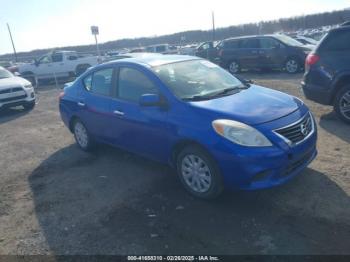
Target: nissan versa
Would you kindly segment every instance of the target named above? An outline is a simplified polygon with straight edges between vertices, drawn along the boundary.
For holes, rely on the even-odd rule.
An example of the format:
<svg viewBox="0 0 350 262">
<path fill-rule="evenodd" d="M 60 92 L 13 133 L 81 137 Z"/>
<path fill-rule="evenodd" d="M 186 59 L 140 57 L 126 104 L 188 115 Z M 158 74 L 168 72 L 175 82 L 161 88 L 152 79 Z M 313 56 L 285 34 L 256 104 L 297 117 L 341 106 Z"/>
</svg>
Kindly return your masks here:
<svg viewBox="0 0 350 262">
<path fill-rule="evenodd" d="M 206 60 L 188 56 L 166 55 L 155 55 L 142 58 L 132 58 L 109 62 L 95 67 L 86 72 L 60 94 L 59 106 L 62 119 L 74 136 L 79 147 L 86 151 L 92 149 L 95 143 L 107 143 L 170 165 L 175 167 L 182 183 L 189 192 L 198 197 L 205 198 L 214 198 L 225 188 L 233 188 L 249 190 L 267 188 L 283 184 L 298 174 L 315 158 L 317 133 L 314 118 L 309 110 L 302 101 L 292 96 L 266 88 L 242 82 L 220 67 Z"/>
</svg>

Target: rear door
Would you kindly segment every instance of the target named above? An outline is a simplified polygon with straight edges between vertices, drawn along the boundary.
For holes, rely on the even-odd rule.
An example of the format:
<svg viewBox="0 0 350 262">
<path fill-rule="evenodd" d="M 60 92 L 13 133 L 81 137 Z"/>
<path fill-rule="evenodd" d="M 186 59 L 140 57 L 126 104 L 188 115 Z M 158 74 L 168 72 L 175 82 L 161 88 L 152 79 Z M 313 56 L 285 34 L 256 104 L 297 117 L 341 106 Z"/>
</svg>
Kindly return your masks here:
<svg viewBox="0 0 350 262">
<path fill-rule="evenodd" d="M 90 74 L 83 79 L 84 87 L 81 91 L 77 102 L 80 109 L 79 112 L 79 117 L 86 126 L 88 130 L 92 135 L 105 142 L 110 142 L 109 131 L 113 117 L 110 113 L 110 106 L 113 82 L 115 75 L 113 67 L 108 67 L 96 71 Z"/>
<path fill-rule="evenodd" d="M 114 116 L 111 122 L 111 127 L 110 131 L 113 138 L 113 143 L 129 151 L 144 155 L 156 159 L 163 159 L 165 162 L 167 158 L 166 152 L 168 145 L 168 141 L 166 127 L 167 111 L 159 107 L 145 107 L 139 105 L 140 96 L 144 94 L 160 94 L 156 80 L 137 68 L 133 67 L 123 66 L 118 69 L 118 75 L 116 89 L 115 99 L 112 99 L 110 113 Z"/>
<path fill-rule="evenodd" d="M 239 61 L 242 68 L 255 68 L 259 67 L 260 60 L 259 47 L 259 40 L 256 38 L 248 38 L 244 39 L 241 39 L 239 45 L 240 46 L 239 53 L 240 58 Z"/>
</svg>

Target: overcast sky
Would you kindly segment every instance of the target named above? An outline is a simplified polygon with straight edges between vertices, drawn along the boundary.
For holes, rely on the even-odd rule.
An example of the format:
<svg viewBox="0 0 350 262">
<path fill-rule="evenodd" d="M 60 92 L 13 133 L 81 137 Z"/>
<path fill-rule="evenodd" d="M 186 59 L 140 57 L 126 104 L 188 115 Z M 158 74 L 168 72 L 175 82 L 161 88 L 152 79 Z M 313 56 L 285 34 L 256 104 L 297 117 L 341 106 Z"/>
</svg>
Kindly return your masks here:
<svg viewBox="0 0 350 262">
<path fill-rule="evenodd" d="M 49 48 L 72 45 L 91 44 L 95 42 L 90 32 L 90 25 L 98 25 L 100 29 L 99 41 L 104 42 L 129 37 L 136 37 L 160 35 L 189 30 L 202 29 L 211 29 L 211 11 L 215 11 L 216 26 L 220 27 L 264 20 L 271 20 L 283 17 L 287 17 L 320 12 L 337 10 L 350 7 L 350 0 L 247 0 L 241 1 L 225 0 L 97 0 L 0 0 L 0 54 L 13 52 L 7 29 L 6 23 L 10 23 L 17 51 L 29 51 L 34 49 Z"/>
</svg>

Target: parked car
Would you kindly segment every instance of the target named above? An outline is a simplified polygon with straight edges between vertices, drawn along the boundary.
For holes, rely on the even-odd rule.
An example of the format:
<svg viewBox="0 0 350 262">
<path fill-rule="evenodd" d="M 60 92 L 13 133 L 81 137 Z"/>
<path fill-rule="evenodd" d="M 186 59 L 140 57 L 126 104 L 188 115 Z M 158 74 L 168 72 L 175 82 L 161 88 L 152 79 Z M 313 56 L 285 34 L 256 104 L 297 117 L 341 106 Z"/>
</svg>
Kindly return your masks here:
<svg viewBox="0 0 350 262">
<path fill-rule="evenodd" d="M 199 57 L 204 58 L 213 62 L 215 62 L 216 59 L 218 54 L 218 51 L 216 47 L 217 43 L 210 41 L 206 41 L 208 42 L 204 42 L 198 45 L 195 52 L 195 55 Z"/>
<path fill-rule="evenodd" d="M 309 37 L 307 37 L 298 35 L 294 37 L 292 37 L 296 40 L 300 42 L 305 45 L 317 46 L 316 45 L 318 44 L 318 40 L 317 42 L 316 40 Z"/>
<path fill-rule="evenodd" d="M 98 64 L 98 58 L 94 56 L 89 56 L 85 57 L 79 56 L 76 52 L 72 51 L 58 51 L 54 52 L 51 52 L 41 57 L 37 60 L 30 64 L 23 64 L 18 66 L 19 73 L 25 78 L 29 80 L 33 85 L 37 85 L 37 81 L 46 80 L 55 78 L 65 78 L 73 76 L 78 76 L 87 70 L 86 69 L 94 65 Z"/>
<path fill-rule="evenodd" d="M 335 111 L 340 118 L 345 122 L 350 123 L 350 25 L 346 25 L 330 30 L 329 32 L 314 51 L 308 55 L 306 60 L 304 77 L 302 82 L 302 86 L 305 96 L 309 99 L 324 105 L 333 105 Z"/>
<path fill-rule="evenodd" d="M 34 108 L 35 104 L 35 94 L 34 89 L 31 83 L 25 79 L 20 77 L 16 76 L 9 71 L 2 67 L 0 67 L 0 110 L 5 108 L 19 106 L 23 106 L 24 108 L 29 110 Z"/>
<path fill-rule="evenodd" d="M 217 51 L 221 66 L 228 69 L 233 74 L 237 73 L 242 69 L 285 69 L 286 72 L 291 73 L 296 73 L 302 70 L 306 56 L 312 50 L 290 37 L 280 34 L 275 35 L 255 36 L 233 38 L 225 40 L 218 44 Z"/>
<path fill-rule="evenodd" d="M 146 52 L 153 53 L 170 54 L 176 54 L 178 52 L 177 48 L 168 44 L 161 44 L 157 45 L 154 45 L 146 47 Z"/>
<path fill-rule="evenodd" d="M 209 61 L 189 56 L 165 55 L 136 59 L 125 59 L 99 65 L 85 73 L 60 94 L 59 107 L 62 120 L 73 134 L 79 147 L 83 150 L 90 150 L 96 142 L 107 143 L 170 165 L 175 167 L 182 183 L 189 192 L 198 197 L 205 198 L 214 198 L 225 188 L 237 188 L 249 190 L 267 188 L 283 184 L 299 174 L 316 156 L 316 126 L 312 114 L 302 101 L 290 95 L 260 86 L 244 84 L 224 69 Z"/>
</svg>

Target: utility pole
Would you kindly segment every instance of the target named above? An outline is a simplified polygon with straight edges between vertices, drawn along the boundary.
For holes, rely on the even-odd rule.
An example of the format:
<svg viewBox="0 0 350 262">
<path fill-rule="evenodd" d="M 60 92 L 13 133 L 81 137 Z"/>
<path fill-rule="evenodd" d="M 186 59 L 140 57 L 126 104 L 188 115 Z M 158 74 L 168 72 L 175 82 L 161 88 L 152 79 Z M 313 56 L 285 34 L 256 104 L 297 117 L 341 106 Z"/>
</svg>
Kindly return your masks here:
<svg viewBox="0 0 350 262">
<path fill-rule="evenodd" d="M 212 10 L 212 37 L 213 43 L 215 40 L 215 20 L 214 13 Z"/>
<path fill-rule="evenodd" d="M 9 33 L 12 45 L 15 57 L 15 62 L 18 62 L 17 55 L 13 39 L 10 28 L 9 24 L 7 22 L 7 26 Z"/>
</svg>

